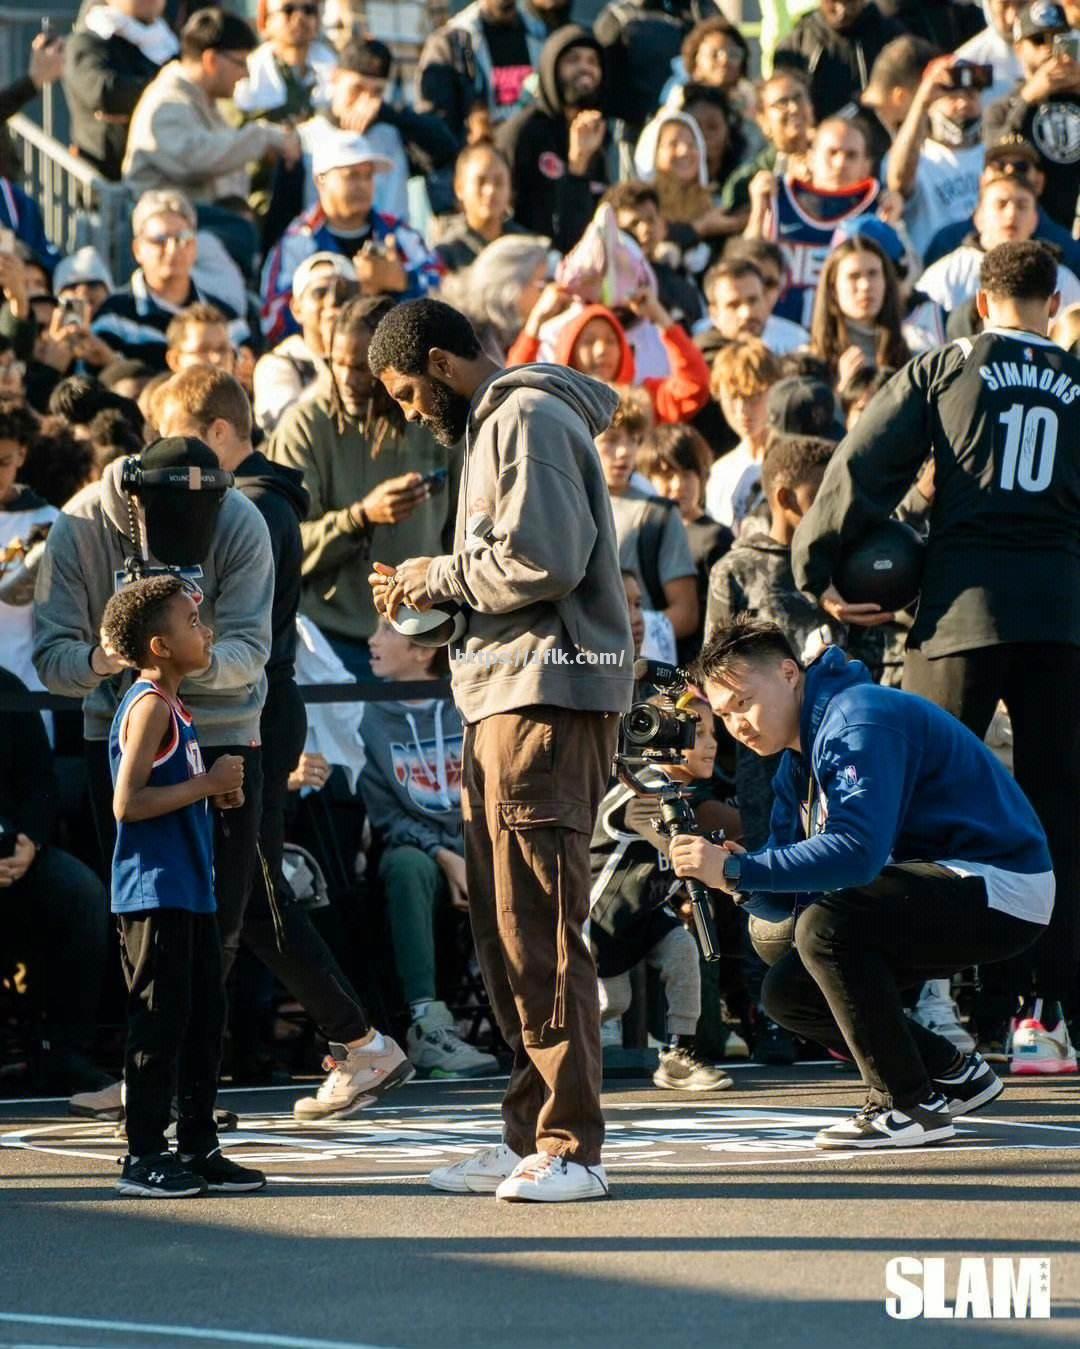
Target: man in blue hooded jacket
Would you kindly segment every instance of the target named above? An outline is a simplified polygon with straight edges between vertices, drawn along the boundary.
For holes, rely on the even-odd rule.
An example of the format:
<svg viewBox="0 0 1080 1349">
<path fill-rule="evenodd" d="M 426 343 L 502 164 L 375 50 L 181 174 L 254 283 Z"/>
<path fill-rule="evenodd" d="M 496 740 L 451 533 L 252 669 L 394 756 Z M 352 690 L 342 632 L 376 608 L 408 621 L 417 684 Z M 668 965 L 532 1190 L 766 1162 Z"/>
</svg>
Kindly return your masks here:
<svg viewBox="0 0 1080 1349">
<path fill-rule="evenodd" d="M 948 1041 L 904 1016 L 901 991 L 965 966 L 1007 959 L 1039 938 L 1053 911 L 1054 879 L 1045 833 L 1025 795 L 980 740 L 957 720 L 922 697 L 875 685 L 863 665 L 832 647 L 804 670 L 778 626 L 745 619 L 708 641 L 695 671 L 716 713 L 737 741 L 761 755 L 786 751 L 774 781 L 775 800 L 768 843 L 757 852 L 682 835 L 670 847 L 674 871 L 736 896 L 752 915 L 751 930 L 784 921 L 792 939 L 765 979 L 761 998 L 770 1018 L 811 1040 L 853 1056 L 867 1086 L 867 1104 L 856 1116 L 820 1131 L 815 1142 L 822 1148 L 909 1146 L 949 1139 L 955 1132 L 952 1119 L 987 1105 L 1004 1087 L 977 1052 L 964 1057 Z"/>
</svg>

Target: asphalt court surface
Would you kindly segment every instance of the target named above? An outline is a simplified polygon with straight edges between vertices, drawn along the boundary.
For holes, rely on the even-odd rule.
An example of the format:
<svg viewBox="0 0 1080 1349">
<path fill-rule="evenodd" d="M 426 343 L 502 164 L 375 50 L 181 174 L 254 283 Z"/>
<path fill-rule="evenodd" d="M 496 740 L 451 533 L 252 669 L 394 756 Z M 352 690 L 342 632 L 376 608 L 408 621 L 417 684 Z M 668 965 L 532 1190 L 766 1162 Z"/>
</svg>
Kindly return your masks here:
<svg viewBox="0 0 1080 1349">
<path fill-rule="evenodd" d="M 954 1143 L 890 1154 L 821 1153 L 812 1146 L 815 1131 L 861 1104 L 854 1075 L 830 1063 L 779 1069 L 734 1067 L 735 1089 L 699 1096 L 657 1091 L 648 1083 L 610 1083 L 604 1097 L 611 1201 L 551 1206 L 499 1204 L 490 1197 L 441 1195 L 423 1184 L 427 1172 L 499 1139 L 501 1081 L 410 1084 L 355 1117 L 316 1126 L 296 1125 L 290 1105 L 311 1087 L 224 1093 L 221 1102 L 241 1114 L 240 1130 L 222 1137 L 231 1156 L 267 1171 L 272 1183 L 260 1194 L 173 1202 L 120 1200 L 111 1194 L 124 1146 L 110 1124 L 67 1117 L 62 1102 L 0 1102 L 0 1349 L 125 1349 L 139 1345 L 264 1345 L 287 1349 L 455 1349 L 576 1345 L 666 1349 L 724 1340 L 763 1347 L 866 1345 L 868 1334 L 890 1346 L 1080 1344 L 1080 1079 L 1016 1081 L 990 1110 L 961 1122 Z M 890 1320 L 884 1312 L 886 1261 L 900 1255 L 945 1258 L 948 1289 L 960 1257 L 1049 1259 L 1052 1287 L 1050 1320 Z"/>
</svg>

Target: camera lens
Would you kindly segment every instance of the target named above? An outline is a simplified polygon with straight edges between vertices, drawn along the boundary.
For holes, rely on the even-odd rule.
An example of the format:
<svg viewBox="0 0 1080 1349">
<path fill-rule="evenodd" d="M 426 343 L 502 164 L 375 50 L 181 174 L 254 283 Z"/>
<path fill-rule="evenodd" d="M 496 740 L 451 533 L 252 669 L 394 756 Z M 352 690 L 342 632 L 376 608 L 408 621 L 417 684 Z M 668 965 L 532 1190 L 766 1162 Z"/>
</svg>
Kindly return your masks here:
<svg viewBox="0 0 1080 1349">
<path fill-rule="evenodd" d="M 625 736 L 628 742 L 634 745 L 644 746 L 650 744 L 660 731 L 662 724 L 662 715 L 657 707 L 647 704 L 634 705 L 625 716 L 623 722 Z"/>
</svg>

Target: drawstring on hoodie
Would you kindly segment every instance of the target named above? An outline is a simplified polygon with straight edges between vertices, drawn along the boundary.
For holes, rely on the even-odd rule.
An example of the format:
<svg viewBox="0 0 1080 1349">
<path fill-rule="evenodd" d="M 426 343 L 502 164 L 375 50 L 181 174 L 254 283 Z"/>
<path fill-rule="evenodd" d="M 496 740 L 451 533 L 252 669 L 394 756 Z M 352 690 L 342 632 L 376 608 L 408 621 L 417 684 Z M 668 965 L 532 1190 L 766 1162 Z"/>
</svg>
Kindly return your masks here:
<svg viewBox="0 0 1080 1349">
<path fill-rule="evenodd" d="M 434 700 L 435 706 L 434 720 L 435 724 L 435 756 L 434 775 L 431 774 L 427 758 L 421 744 L 415 719 L 412 713 L 406 710 L 404 714 L 409 725 L 414 749 L 429 778 L 433 777 L 438 786 L 444 808 L 449 811 L 454 807 L 450 799 L 445 750 L 445 738 L 443 728 L 443 700 Z"/>
</svg>

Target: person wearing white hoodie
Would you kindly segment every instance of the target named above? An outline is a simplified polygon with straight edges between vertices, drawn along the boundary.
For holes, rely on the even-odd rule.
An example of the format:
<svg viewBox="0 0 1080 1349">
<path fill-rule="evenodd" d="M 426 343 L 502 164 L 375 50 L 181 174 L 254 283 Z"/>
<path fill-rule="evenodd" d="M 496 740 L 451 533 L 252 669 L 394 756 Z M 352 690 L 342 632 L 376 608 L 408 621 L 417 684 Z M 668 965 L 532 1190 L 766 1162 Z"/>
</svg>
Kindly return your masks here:
<svg viewBox="0 0 1080 1349">
<path fill-rule="evenodd" d="M 410 1011 L 407 1051 L 414 1066 L 426 1077 L 479 1077 L 497 1071 L 497 1060 L 462 1040 L 455 1032 L 453 1015 L 436 996 L 435 918 L 438 909 L 448 903 L 465 912 L 468 906 L 461 810 L 461 764 L 463 733 L 461 718 L 449 699 L 431 698 L 404 702 L 382 701 L 367 703 L 360 731 L 368 758 L 358 782 L 373 828 L 385 843 L 378 870 L 386 902 L 397 970 Z M 445 648 L 421 647 L 381 620 L 370 642 L 371 666 L 376 677 L 400 681 L 434 681 L 449 671 Z"/>
<path fill-rule="evenodd" d="M 1023 77 L 1021 62 L 1014 48 L 1012 32 L 1014 21 L 1021 6 L 1016 0 L 982 0 L 982 7 L 987 23 L 987 27 L 956 48 L 955 57 L 959 61 L 992 66 L 993 82 L 983 93 L 983 106 L 988 107 L 994 102 L 1008 95 Z"/>
</svg>

